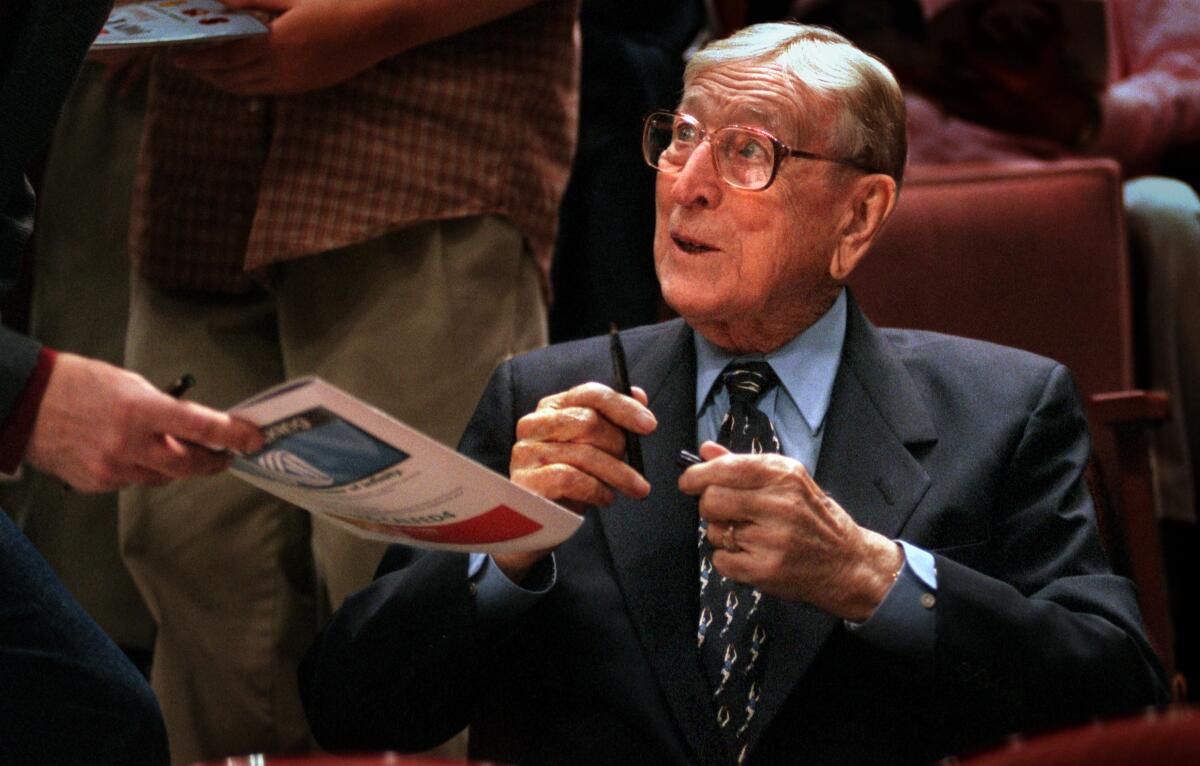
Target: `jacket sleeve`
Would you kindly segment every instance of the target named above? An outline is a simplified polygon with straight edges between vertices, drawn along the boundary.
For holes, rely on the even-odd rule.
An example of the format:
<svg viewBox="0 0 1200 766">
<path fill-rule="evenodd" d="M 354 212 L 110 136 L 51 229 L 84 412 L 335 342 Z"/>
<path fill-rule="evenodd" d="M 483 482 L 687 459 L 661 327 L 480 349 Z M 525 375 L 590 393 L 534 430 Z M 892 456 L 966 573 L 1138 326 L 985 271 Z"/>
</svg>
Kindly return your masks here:
<svg viewBox="0 0 1200 766">
<path fill-rule="evenodd" d="M 348 598 L 324 629 L 300 667 L 300 692 L 314 736 L 325 749 L 363 749 L 428 750 L 467 726 L 473 702 L 487 694 L 487 669 L 503 661 L 504 642 L 521 614 L 484 616 L 477 606 L 473 584 L 468 577 L 468 554 L 424 551 L 396 545 L 388 550 L 371 585 Z M 459 447 L 461 452 L 504 473 L 515 432 L 509 367 L 506 362 L 492 377 Z"/>
<path fill-rule="evenodd" d="M 41 347 L 37 342 L 0 326 L 0 424 L 6 422 L 20 398 L 36 365 Z"/>
<path fill-rule="evenodd" d="M 991 531 L 990 555 L 982 566 L 968 566 L 943 555 L 936 556 L 938 578 L 935 665 L 938 693 L 946 699 L 949 710 L 969 711 L 977 726 L 993 729 L 996 735 L 1132 712 L 1165 699 L 1164 672 L 1143 631 L 1132 582 L 1112 574 L 1100 544 L 1091 499 L 1083 477 L 1090 449 L 1086 421 L 1066 369 L 1057 365 L 1049 376 L 1008 466 Z"/>
</svg>

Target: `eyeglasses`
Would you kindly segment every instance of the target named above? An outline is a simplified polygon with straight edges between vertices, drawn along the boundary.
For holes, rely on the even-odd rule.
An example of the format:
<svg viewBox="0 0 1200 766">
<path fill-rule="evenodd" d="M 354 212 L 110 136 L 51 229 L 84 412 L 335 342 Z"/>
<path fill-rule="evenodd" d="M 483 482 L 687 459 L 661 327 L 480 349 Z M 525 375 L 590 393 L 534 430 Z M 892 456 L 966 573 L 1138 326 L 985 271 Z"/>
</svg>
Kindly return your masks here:
<svg viewBox="0 0 1200 766">
<path fill-rule="evenodd" d="M 697 119 L 687 114 L 661 111 L 652 113 L 645 118 L 643 133 L 643 155 L 646 162 L 658 171 L 673 174 L 681 171 L 694 151 L 705 141 L 711 142 L 713 162 L 720 177 L 729 185 L 740 189 L 756 191 L 768 188 L 775 178 L 782 160 L 789 156 L 842 164 L 867 172 L 873 172 L 851 160 L 829 157 L 788 147 L 766 131 L 756 128 L 732 125 L 708 132 Z"/>
</svg>

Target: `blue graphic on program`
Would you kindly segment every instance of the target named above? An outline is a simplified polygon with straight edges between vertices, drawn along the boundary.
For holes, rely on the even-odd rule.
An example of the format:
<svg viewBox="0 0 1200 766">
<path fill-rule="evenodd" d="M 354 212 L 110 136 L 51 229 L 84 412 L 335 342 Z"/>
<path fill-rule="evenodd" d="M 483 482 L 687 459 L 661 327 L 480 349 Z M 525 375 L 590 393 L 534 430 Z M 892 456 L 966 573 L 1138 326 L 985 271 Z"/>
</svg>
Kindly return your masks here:
<svg viewBox="0 0 1200 766">
<path fill-rule="evenodd" d="M 333 488 L 363 480 L 401 463 L 408 458 L 408 454 L 384 442 L 323 408 L 317 408 L 262 427 L 267 443 L 259 452 L 239 457 L 235 463 L 239 469 L 274 481 L 312 488 Z"/>
</svg>

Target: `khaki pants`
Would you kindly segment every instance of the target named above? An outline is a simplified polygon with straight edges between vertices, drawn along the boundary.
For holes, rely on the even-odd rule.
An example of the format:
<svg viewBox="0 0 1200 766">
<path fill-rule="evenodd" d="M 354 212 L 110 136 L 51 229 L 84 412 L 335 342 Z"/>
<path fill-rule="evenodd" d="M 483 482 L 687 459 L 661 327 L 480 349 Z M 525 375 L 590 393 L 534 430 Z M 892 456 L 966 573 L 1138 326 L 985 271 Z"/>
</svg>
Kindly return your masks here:
<svg viewBox="0 0 1200 766">
<path fill-rule="evenodd" d="M 1165 390 L 1169 394 L 1171 411 L 1167 421 L 1152 432 L 1157 507 L 1166 519 L 1194 524 L 1197 520 L 1197 475 L 1200 471 L 1200 378 L 1200 315 L 1194 302 L 1200 293 L 1200 200 L 1189 186 L 1172 178 L 1146 177 L 1125 182 L 1124 197 L 1132 253 L 1145 285 L 1144 323 L 1148 350 L 1148 386 Z"/>
<path fill-rule="evenodd" d="M 302 375 L 316 374 L 452 446 L 456 443 L 494 366 L 504 357 L 545 343 L 545 315 L 535 265 L 515 227 L 497 216 L 484 216 L 415 226 L 365 244 L 281 264 L 273 273 L 271 289 L 246 296 L 212 297 L 166 293 L 134 278 L 126 364 L 162 384 L 190 371 L 199 380 L 189 397 L 223 409 L 273 384 Z M 310 737 L 297 694 L 296 667 L 328 610 L 370 580 L 383 550 L 380 543 L 359 540 L 228 475 L 180 481 L 163 488 L 135 488 L 120 493 L 120 540 L 124 558 L 158 625 L 151 681 L 163 707 L 174 762 L 184 763 L 252 752 L 289 752 L 309 749 Z"/>
</svg>

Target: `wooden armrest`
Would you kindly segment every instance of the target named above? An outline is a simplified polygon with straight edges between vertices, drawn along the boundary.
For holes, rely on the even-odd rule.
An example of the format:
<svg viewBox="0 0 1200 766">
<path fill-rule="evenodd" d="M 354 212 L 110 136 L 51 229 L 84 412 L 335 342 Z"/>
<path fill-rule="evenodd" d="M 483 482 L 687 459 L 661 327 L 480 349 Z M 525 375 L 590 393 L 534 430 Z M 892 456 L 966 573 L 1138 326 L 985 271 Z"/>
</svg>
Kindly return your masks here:
<svg viewBox="0 0 1200 766">
<path fill-rule="evenodd" d="M 1117 508 L 1112 508 L 1111 497 L 1103 501 L 1101 510 L 1108 531 L 1109 555 L 1122 563 L 1139 590 L 1139 604 L 1144 625 L 1169 674 L 1175 675 L 1174 633 L 1154 500 L 1153 473 L 1150 460 L 1148 435 L 1145 426 L 1162 422 L 1169 413 L 1169 399 L 1164 391 L 1124 390 L 1093 395 L 1087 399 L 1089 414 L 1093 422 L 1107 428 L 1113 438 L 1115 481 L 1112 486 L 1118 499 Z M 1106 486 L 1102 460 L 1095 460 L 1092 466 Z"/>
<path fill-rule="evenodd" d="M 1096 394 L 1089 397 L 1087 402 L 1089 413 L 1096 422 L 1107 425 L 1117 425 L 1127 423 L 1165 420 L 1170 410 L 1168 395 L 1164 391 L 1127 390 Z"/>
</svg>

